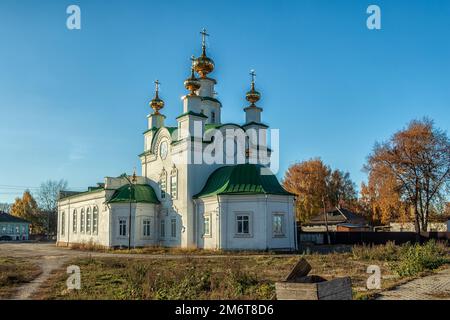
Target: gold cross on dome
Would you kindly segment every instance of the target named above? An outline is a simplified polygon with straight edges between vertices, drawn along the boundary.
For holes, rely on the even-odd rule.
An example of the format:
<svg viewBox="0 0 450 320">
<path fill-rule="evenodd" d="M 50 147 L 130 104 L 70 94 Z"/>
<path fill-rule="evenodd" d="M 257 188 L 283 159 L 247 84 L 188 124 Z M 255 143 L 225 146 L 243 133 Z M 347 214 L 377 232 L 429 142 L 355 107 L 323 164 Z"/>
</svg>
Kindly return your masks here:
<svg viewBox="0 0 450 320">
<path fill-rule="evenodd" d="M 202 36 L 202 46 L 206 46 L 206 37 L 209 36 L 210 36 L 207 32 L 207 31 L 204 27 L 200 33 Z"/>
<path fill-rule="evenodd" d="M 256 74 L 255 70 L 252 69 L 250 72 L 251 77 L 252 79 L 252 83 L 256 82 L 255 81 Z"/>
<path fill-rule="evenodd" d="M 156 92 L 159 92 L 159 87 L 160 83 L 159 80 L 155 80 L 154 82 L 155 84 L 155 88 Z"/>
</svg>

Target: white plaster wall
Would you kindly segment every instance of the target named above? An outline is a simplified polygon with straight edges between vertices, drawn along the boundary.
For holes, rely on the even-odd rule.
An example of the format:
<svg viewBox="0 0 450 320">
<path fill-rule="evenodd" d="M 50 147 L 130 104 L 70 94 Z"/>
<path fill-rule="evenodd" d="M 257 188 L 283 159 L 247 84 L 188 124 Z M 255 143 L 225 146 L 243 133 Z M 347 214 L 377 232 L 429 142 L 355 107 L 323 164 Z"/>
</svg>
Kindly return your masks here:
<svg viewBox="0 0 450 320">
<path fill-rule="evenodd" d="M 198 247 L 208 249 L 255 250 L 276 249 L 291 250 L 295 249 L 295 221 L 293 207 L 293 196 L 257 195 L 223 195 L 218 197 L 214 196 L 195 200 L 197 207 L 198 230 L 197 241 Z M 240 213 L 250 215 L 250 235 L 237 235 L 236 215 Z M 274 213 L 280 214 L 284 214 L 283 236 L 274 235 L 273 230 L 272 217 Z M 202 219 L 206 215 L 211 215 L 211 228 L 212 232 L 210 237 L 204 237 L 202 233 L 204 220 Z"/>
<path fill-rule="evenodd" d="M 153 245 L 158 245 L 158 236 L 157 205 L 144 203 L 133 203 L 131 206 L 131 247 L 137 247 Z M 115 204 L 111 204 L 111 222 L 109 227 L 111 231 L 111 247 L 128 247 L 128 234 L 130 207 L 129 203 L 117 203 Z M 147 218 L 151 220 L 151 228 L 150 237 L 143 237 L 143 220 Z M 119 232 L 119 220 L 124 218 L 127 222 L 127 232 L 125 236 L 121 236 Z"/>
<path fill-rule="evenodd" d="M 198 199 L 195 201 L 197 208 L 197 213 L 196 217 L 197 225 L 197 247 L 207 249 L 213 249 L 211 250 L 219 249 L 218 244 L 219 228 L 218 230 L 219 222 L 219 216 L 218 199 L 216 195 L 211 197 L 202 199 Z M 204 235 L 204 217 L 209 215 L 210 221 L 210 235 Z"/>
<path fill-rule="evenodd" d="M 77 243 L 87 243 L 91 242 L 99 245 L 108 246 L 110 245 L 109 238 L 109 210 L 108 206 L 104 204 L 107 191 L 103 190 L 89 193 L 83 195 L 67 198 L 59 202 L 58 211 L 58 233 L 57 238 L 58 242 Z M 81 218 L 81 209 L 84 209 L 85 213 L 85 224 L 87 208 L 90 208 L 91 212 L 91 226 L 93 220 L 92 218 L 93 210 L 96 205 L 98 209 L 98 234 L 92 234 L 92 226 L 89 235 L 86 231 L 82 234 L 80 230 Z M 63 236 L 61 233 L 61 216 L 63 211 L 65 214 L 65 231 Z M 76 233 L 74 233 L 73 226 L 73 213 L 75 209 L 77 212 L 77 226 Z"/>
</svg>

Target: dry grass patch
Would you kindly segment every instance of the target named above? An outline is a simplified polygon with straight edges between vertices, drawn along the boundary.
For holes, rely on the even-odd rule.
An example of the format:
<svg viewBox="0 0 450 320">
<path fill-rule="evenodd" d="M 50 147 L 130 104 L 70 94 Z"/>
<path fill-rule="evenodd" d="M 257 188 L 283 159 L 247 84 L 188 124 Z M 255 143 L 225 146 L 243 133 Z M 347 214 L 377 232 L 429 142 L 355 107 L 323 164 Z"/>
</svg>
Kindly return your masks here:
<svg viewBox="0 0 450 320">
<path fill-rule="evenodd" d="M 302 256 L 298 255 L 275 256 L 271 255 L 245 256 L 232 256 L 190 257 L 160 259 L 156 258 L 95 258 L 77 259 L 68 263 L 81 266 L 81 291 L 68 291 L 65 284 L 67 277 L 64 269 L 55 272 L 34 298 L 41 299 L 189 299 L 193 300 L 202 299 L 275 299 L 274 283 L 283 279 Z M 356 291 L 360 287 L 364 287 L 367 278 L 366 269 L 369 264 L 354 260 L 351 253 L 336 253 L 326 255 L 314 254 L 304 256 L 313 267 L 311 274 L 320 275 L 330 279 L 335 277 L 350 276 Z M 387 268 L 382 267 L 383 271 L 387 272 Z"/>
<path fill-rule="evenodd" d="M 36 264 L 24 259 L 18 258 L 0 257 L 0 299 L 7 299 L 13 297 L 16 291 L 19 286 L 29 282 L 39 276 L 41 272 L 40 268 Z"/>
</svg>

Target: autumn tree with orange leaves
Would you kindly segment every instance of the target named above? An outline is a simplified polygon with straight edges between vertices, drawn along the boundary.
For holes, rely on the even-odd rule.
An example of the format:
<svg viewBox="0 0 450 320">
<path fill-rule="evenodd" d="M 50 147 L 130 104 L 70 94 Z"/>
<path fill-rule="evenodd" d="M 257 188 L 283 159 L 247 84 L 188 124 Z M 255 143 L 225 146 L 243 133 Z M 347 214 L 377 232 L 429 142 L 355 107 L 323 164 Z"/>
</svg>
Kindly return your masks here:
<svg viewBox="0 0 450 320">
<path fill-rule="evenodd" d="M 427 119 L 413 121 L 404 129 L 394 134 L 388 141 L 381 143 L 376 143 L 365 167 L 369 175 L 368 184 L 362 186 L 362 198 L 371 210 L 372 216 L 383 222 L 387 222 L 393 218 L 406 217 L 411 213 L 415 223 L 416 233 L 427 230 L 429 216 L 443 206 L 450 189 L 450 141 L 445 132 L 435 127 L 433 122 Z"/>
<path fill-rule="evenodd" d="M 10 214 L 28 221 L 31 223 L 31 229 L 33 234 L 43 233 L 45 229 L 45 223 L 44 225 L 45 218 L 42 214 L 40 210 L 36 201 L 28 190 L 23 193 L 22 198 L 16 198 L 14 202 L 11 207 Z"/>
<path fill-rule="evenodd" d="M 288 169 L 283 180 L 284 188 L 290 192 L 296 194 L 296 207 L 297 221 L 306 222 L 313 216 L 323 211 L 324 203 L 326 207 L 334 207 L 341 204 L 349 204 L 356 201 L 356 193 L 354 184 L 351 180 L 349 174 L 338 170 L 333 171 L 318 158 L 294 164 Z"/>
</svg>

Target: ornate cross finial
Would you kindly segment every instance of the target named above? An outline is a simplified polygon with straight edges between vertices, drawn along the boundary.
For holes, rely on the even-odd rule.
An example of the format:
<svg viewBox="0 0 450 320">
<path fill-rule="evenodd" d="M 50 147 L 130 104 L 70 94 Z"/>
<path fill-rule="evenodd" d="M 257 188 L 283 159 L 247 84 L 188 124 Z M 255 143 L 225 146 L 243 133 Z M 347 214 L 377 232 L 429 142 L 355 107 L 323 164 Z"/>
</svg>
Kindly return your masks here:
<svg viewBox="0 0 450 320">
<path fill-rule="evenodd" d="M 200 33 L 202 36 L 202 47 L 206 47 L 206 37 L 210 35 L 208 34 L 206 29 L 204 27 Z"/>
<path fill-rule="evenodd" d="M 159 91 L 159 87 L 160 83 L 159 80 L 156 80 L 154 81 L 155 85 L 155 90 L 157 94 Z"/>
<path fill-rule="evenodd" d="M 254 69 L 253 68 L 250 72 L 250 74 L 252 79 L 252 83 L 256 82 L 255 81 L 256 73 Z"/>
</svg>

